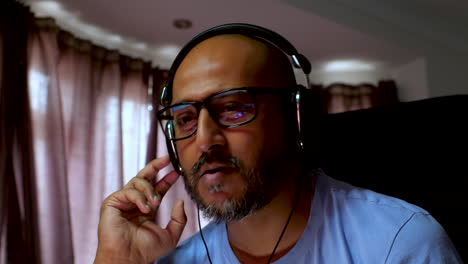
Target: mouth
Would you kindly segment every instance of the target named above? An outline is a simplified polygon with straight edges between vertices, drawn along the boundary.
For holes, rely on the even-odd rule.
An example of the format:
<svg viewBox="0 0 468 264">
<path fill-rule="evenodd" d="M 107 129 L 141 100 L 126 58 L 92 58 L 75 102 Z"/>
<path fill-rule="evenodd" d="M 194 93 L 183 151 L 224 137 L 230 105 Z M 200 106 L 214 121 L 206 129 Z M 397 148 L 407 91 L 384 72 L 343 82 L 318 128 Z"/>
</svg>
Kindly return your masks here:
<svg viewBox="0 0 468 264">
<path fill-rule="evenodd" d="M 214 174 L 220 172 L 226 172 L 234 169 L 232 167 L 222 166 L 220 167 L 213 168 L 211 169 L 207 169 L 202 172 L 201 177 L 208 174 Z"/>
<path fill-rule="evenodd" d="M 200 175 L 200 179 L 203 179 L 204 183 L 212 185 L 213 184 L 217 184 L 221 183 L 226 175 L 234 171 L 236 169 L 231 166 L 230 166 L 223 164 L 209 164 L 204 169 L 203 167 L 202 172 Z"/>
</svg>

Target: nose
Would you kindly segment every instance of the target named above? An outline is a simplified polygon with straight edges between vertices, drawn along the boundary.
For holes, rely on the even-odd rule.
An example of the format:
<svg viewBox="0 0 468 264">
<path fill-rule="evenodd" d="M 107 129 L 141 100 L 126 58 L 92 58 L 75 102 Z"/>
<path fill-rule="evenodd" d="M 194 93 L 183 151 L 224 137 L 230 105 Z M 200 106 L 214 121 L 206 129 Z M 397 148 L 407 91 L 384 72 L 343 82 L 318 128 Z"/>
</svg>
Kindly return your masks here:
<svg viewBox="0 0 468 264">
<path fill-rule="evenodd" d="M 198 122 L 198 126 L 196 134 L 196 144 L 200 152 L 203 153 L 207 152 L 214 146 L 225 146 L 226 143 L 226 139 L 224 135 L 221 127 L 219 127 L 209 114 L 209 112 L 204 108 L 202 108 L 199 114 Z"/>
</svg>

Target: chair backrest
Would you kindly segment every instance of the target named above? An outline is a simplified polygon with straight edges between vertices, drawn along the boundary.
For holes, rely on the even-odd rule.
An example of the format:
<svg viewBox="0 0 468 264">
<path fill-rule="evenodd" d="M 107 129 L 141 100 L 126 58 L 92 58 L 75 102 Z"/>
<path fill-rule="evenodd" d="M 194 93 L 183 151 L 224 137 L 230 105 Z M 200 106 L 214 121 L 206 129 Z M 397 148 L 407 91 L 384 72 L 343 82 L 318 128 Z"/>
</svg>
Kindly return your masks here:
<svg viewBox="0 0 468 264">
<path fill-rule="evenodd" d="M 453 95 L 397 104 L 337 114 L 319 115 L 313 114 L 303 117 L 304 140 L 308 157 L 331 176 L 349 183 L 402 199 L 419 206 L 431 213 L 445 229 L 464 260 L 468 262 L 468 116 L 468 95 Z"/>
</svg>

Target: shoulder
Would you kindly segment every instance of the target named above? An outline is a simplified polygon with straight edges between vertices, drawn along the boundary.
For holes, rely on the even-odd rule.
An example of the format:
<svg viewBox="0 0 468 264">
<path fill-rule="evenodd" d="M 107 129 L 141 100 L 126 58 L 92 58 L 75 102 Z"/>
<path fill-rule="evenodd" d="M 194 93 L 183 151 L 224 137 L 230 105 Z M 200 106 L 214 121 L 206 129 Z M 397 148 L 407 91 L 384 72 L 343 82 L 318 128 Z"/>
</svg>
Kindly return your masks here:
<svg viewBox="0 0 468 264">
<path fill-rule="evenodd" d="M 371 249 L 379 255 L 386 258 L 387 263 L 398 263 L 408 261 L 416 263 L 422 258 L 421 263 L 461 263 L 455 250 L 445 231 L 429 212 L 417 206 L 397 198 L 378 193 L 370 190 L 356 187 L 327 176 L 322 172 L 318 179 L 318 195 L 322 201 L 323 210 L 330 216 L 327 220 L 337 224 L 345 235 L 344 239 L 354 245 L 362 245 L 361 249 Z M 429 258 L 434 262 L 426 262 Z M 451 261 L 442 261 L 447 258 Z"/>
<path fill-rule="evenodd" d="M 317 177 L 317 186 L 312 209 L 312 214 L 317 214 L 321 228 L 325 230 L 327 234 L 331 235 L 336 243 L 342 244 L 343 248 L 347 248 L 351 245 L 355 252 L 363 251 L 367 248 L 372 248 L 372 252 L 380 256 L 385 255 L 390 247 L 395 235 L 407 221 L 411 218 L 413 214 L 429 215 L 425 210 L 399 199 L 374 192 L 370 190 L 356 187 L 346 183 L 334 179 L 320 172 Z"/>
<path fill-rule="evenodd" d="M 356 187 L 352 185 L 332 178 L 321 172 L 318 175 L 317 191 L 322 200 L 322 204 L 329 209 L 340 209 L 341 213 L 348 213 L 355 217 L 372 217 L 373 221 L 380 220 L 375 217 L 401 224 L 414 214 L 430 215 L 427 211 L 415 205 L 394 197 L 389 196 L 367 189 Z"/>
<path fill-rule="evenodd" d="M 415 213 L 404 223 L 395 235 L 387 257 L 387 263 L 399 263 L 403 261 L 409 261 L 419 263 L 462 263 L 460 258 L 453 245 L 442 226 L 431 216 L 419 213 Z"/>
<path fill-rule="evenodd" d="M 194 233 L 194 235 L 180 243 L 174 250 L 161 258 L 157 262 L 158 264 L 169 263 L 209 263 L 207 256 L 205 246 L 201 237 L 200 232 Z M 211 248 L 211 245 L 216 244 L 222 230 L 223 225 L 219 223 L 212 222 L 203 228 L 203 236 L 209 248 Z"/>
</svg>

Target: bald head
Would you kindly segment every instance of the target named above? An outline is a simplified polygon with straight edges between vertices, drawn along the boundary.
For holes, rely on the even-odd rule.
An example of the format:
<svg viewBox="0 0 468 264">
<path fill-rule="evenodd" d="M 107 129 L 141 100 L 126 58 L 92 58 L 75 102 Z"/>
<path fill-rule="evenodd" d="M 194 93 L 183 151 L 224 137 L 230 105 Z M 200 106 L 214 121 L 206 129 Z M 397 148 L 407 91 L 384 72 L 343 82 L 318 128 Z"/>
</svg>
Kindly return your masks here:
<svg viewBox="0 0 468 264">
<path fill-rule="evenodd" d="M 291 64 L 287 56 L 280 50 L 266 42 L 240 35 L 219 35 L 201 42 L 192 49 L 183 60 L 176 71 L 173 82 L 172 104 L 190 101 L 198 102 L 208 99 L 202 107 L 198 104 L 183 104 L 172 108 L 174 120 L 172 124 L 176 124 L 181 135 L 186 131 L 192 134 L 174 142 L 180 165 L 185 170 L 184 179 L 188 192 L 208 216 L 229 221 L 238 220 L 265 206 L 278 191 L 274 180 L 280 182 L 281 174 L 275 164 L 287 164 L 296 159 L 295 135 L 292 131 L 290 123 L 296 120 L 288 114 L 293 114 L 288 93 L 275 93 L 274 89 L 285 89 L 295 85 L 295 79 Z M 243 87 L 252 89 L 238 90 L 228 93 L 218 94 L 219 92 Z M 214 165 L 221 166 L 226 169 L 208 169 Z M 205 168 L 204 174 L 199 174 L 196 168 Z"/>
<path fill-rule="evenodd" d="M 291 64 L 287 56 L 271 44 L 264 41 L 240 35 L 220 35 L 208 39 L 195 46 L 188 54 L 179 67 L 175 75 L 173 86 L 173 103 L 183 100 L 198 100 L 218 91 L 240 87 L 262 87 L 283 88 L 290 87 L 295 84 L 295 79 Z"/>
</svg>

